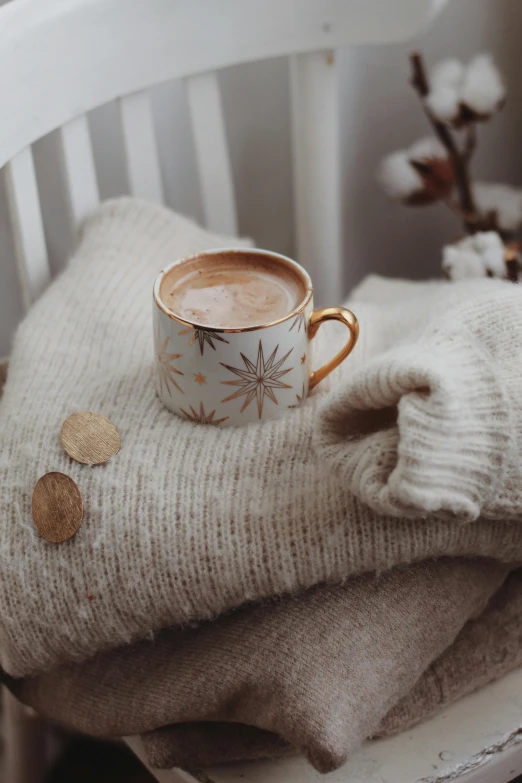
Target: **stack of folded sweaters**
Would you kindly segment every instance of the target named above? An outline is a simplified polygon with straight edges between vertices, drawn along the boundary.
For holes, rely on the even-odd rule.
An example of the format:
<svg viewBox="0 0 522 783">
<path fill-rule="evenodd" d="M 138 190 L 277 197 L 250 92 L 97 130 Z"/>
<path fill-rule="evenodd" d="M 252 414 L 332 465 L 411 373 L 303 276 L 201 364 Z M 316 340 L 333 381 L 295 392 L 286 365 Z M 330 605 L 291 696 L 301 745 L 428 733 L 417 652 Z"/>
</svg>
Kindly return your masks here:
<svg viewBox="0 0 522 783">
<path fill-rule="evenodd" d="M 277 421 L 235 429 L 197 425 L 175 417 L 156 399 L 152 377 L 151 284 L 158 271 L 176 258 L 205 248 L 238 244 L 237 240 L 214 236 L 167 210 L 130 199 L 107 202 L 88 220 L 75 258 L 31 311 L 17 332 L 0 409 L 0 664 L 10 690 L 43 715 L 92 734 L 118 736 L 141 733 L 152 765 L 200 767 L 223 761 L 302 753 L 320 771 L 336 769 L 365 738 L 400 731 L 464 694 L 522 664 L 522 502 L 522 289 L 496 280 L 415 283 L 369 278 L 356 290 L 349 304 L 361 323 L 361 340 L 350 358 L 303 405 Z M 38 477 L 53 469 L 71 475 L 82 492 L 86 512 L 80 532 L 64 544 L 50 544 L 40 537 L 31 519 L 31 494 Z M 121 432 L 121 452 L 104 466 L 90 467 L 71 462 L 58 441 L 62 423 L 73 411 L 93 410 L 110 418 Z M 345 336 L 334 325 L 323 328 L 314 342 L 316 366 Z"/>
</svg>

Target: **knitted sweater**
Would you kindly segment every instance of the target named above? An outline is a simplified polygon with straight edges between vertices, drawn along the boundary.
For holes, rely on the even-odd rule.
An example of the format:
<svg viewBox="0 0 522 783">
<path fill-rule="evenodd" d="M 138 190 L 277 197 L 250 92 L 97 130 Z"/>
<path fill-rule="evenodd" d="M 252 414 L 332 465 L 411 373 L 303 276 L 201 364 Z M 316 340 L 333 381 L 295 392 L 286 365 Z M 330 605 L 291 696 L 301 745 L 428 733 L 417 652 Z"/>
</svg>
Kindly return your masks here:
<svg viewBox="0 0 522 783">
<path fill-rule="evenodd" d="M 522 397 L 517 385 L 518 366 L 510 363 L 522 340 L 522 291 L 497 280 L 418 287 L 405 307 L 400 285 L 373 303 L 368 293 L 350 302 L 361 323 L 361 339 L 353 354 L 303 405 L 278 421 L 222 430 L 184 422 L 166 410 L 155 395 L 152 379 L 151 284 L 158 270 L 175 258 L 208 247 L 230 243 L 161 208 L 127 198 L 103 205 L 88 221 L 76 257 L 33 308 L 17 332 L 0 414 L 0 569 L 3 585 L 0 595 L 0 665 L 14 677 L 51 667 L 60 661 L 80 660 L 163 627 L 212 616 L 253 599 L 297 590 L 324 581 L 335 582 L 355 574 L 443 554 L 488 555 L 507 561 L 522 557 L 522 528 L 517 522 L 480 520 L 463 526 L 457 518 L 425 517 L 421 520 L 402 516 L 394 496 L 388 513 L 380 516 L 358 498 L 369 501 L 366 476 L 351 453 L 345 470 L 327 424 L 327 435 L 314 436 L 322 409 L 334 389 L 332 412 L 356 379 L 366 379 L 365 361 L 378 357 L 400 342 L 412 341 L 427 367 L 442 373 L 446 354 L 451 364 L 437 400 L 451 414 L 457 392 L 461 413 L 469 409 L 458 452 L 438 451 L 441 441 L 433 438 L 432 409 L 417 405 L 411 416 L 415 434 L 408 447 L 434 452 L 425 466 L 451 461 L 462 476 L 461 504 L 441 503 L 431 511 L 462 510 L 464 521 L 484 510 L 508 508 L 505 517 L 516 516 L 499 497 L 510 493 L 517 417 Z M 31 520 L 31 494 L 38 477 L 51 470 L 64 471 L 77 482 L 85 502 L 84 523 L 75 537 L 60 545 L 41 539 Z M 65 417 L 77 410 L 94 410 L 112 419 L 122 435 L 121 452 L 104 466 L 91 468 L 72 462 L 62 450 L 58 436 Z M 371 469 L 373 453 L 388 471 L 397 448 L 392 395 L 383 396 L 390 402 L 378 419 L 367 418 L 369 435 L 354 442 L 364 445 L 360 466 Z M 482 342 L 458 331 L 439 331 L 423 351 L 420 328 L 432 314 L 446 319 L 461 302 L 477 302 L 475 329 L 480 332 L 488 309 L 496 319 Z M 344 334 L 326 325 L 314 341 L 314 366 L 330 355 Z M 339 426 L 350 446 L 354 416 Z M 476 443 L 483 462 L 467 458 Z M 365 393 L 382 395 L 381 384 Z"/>
<path fill-rule="evenodd" d="M 505 673 L 521 663 L 522 569 L 478 620 L 468 624 L 450 647 L 446 649 L 465 621 L 478 613 L 507 573 L 509 565 L 481 559 L 442 558 L 396 568 L 382 575 L 369 574 L 349 579 L 340 585 L 315 587 L 294 596 L 252 604 L 194 628 L 164 630 L 151 639 L 103 652 L 86 661 L 65 665 L 39 675 L 20 679 L 2 678 L 15 695 L 41 715 L 86 733 L 126 735 L 144 731 L 143 742 L 152 766 L 203 768 L 221 761 L 276 755 L 300 749 L 322 772 L 334 768 L 369 734 L 400 730 L 437 710 L 445 703 Z M 383 721 L 390 704 L 397 704 Z M 0 363 L 0 397 L 2 392 L 2 368 Z M 433 659 L 443 648 L 445 652 L 432 664 Z"/>
<path fill-rule="evenodd" d="M 419 518 L 431 513 L 468 522 L 482 517 L 517 520 L 522 514 L 522 419 L 518 402 L 522 394 L 522 290 L 517 286 L 485 280 L 478 285 L 470 283 L 450 286 L 443 284 L 401 284 L 369 280 L 358 294 L 363 297 L 374 294 L 377 300 L 387 291 L 398 306 L 410 311 L 407 318 L 414 320 L 405 339 L 373 357 L 345 383 L 338 385 L 323 405 L 318 441 L 325 457 L 337 470 L 338 478 L 360 498 L 378 512 Z"/>
<path fill-rule="evenodd" d="M 100 735 L 131 735 L 175 723 L 177 728 L 167 731 L 170 741 L 179 731 L 184 738 L 189 725 L 201 739 L 199 751 L 173 761 L 172 766 L 184 765 L 194 768 L 218 760 L 206 755 L 206 726 L 226 722 L 272 731 L 306 756 L 323 773 L 343 764 L 353 749 L 377 730 L 385 714 L 424 676 L 434 659 L 449 648 L 468 619 L 483 613 L 486 604 L 505 579 L 508 566 L 486 559 L 441 558 L 396 568 L 382 575 L 367 574 L 334 586 L 317 586 L 295 597 L 256 603 L 190 629 L 168 629 L 149 639 L 99 654 L 88 661 L 62 666 L 40 675 L 6 682 L 16 696 L 45 717 L 80 731 Z M 223 751 L 223 759 L 233 760 L 236 743 L 233 731 Z M 482 639 L 483 656 L 488 658 L 490 649 Z M 496 670 L 494 656 L 490 658 L 492 678 Z M 453 677 L 458 681 L 460 660 Z M 496 626 L 500 639 L 505 629 Z M 418 706 L 413 715 L 423 715 Z"/>
<path fill-rule="evenodd" d="M 522 664 L 522 570 L 514 572 L 500 591 L 494 596 L 485 612 L 475 619 L 467 623 L 453 644 L 426 669 L 410 692 L 399 701 L 381 721 L 373 736 L 389 735 L 406 729 L 436 713 L 446 705 L 503 676 Z M 274 757 L 295 753 L 295 748 L 284 741 L 280 735 L 260 729 L 252 725 L 211 721 L 175 724 L 147 733 L 142 737 L 150 765 L 164 768 L 180 767 L 202 769 L 224 762 Z M 405 632 L 400 665 L 418 665 L 417 648 L 410 657 L 410 640 Z M 343 737 L 344 747 L 348 747 L 360 725 L 356 710 L 354 710 Z M 376 688 L 384 682 L 384 689 L 395 686 L 397 672 L 391 670 L 387 680 L 378 681 L 383 672 L 380 668 L 376 672 Z M 320 757 L 308 755 L 316 764 L 319 759 L 333 766 L 336 762 L 331 744 Z M 337 729 L 335 714 L 329 725 L 332 734 Z M 369 651 L 369 659 L 374 666 L 373 651 Z M 394 631 L 405 628 L 399 624 L 394 624 Z M 364 698 L 357 703 L 357 708 L 361 707 Z M 394 620 L 394 612 L 390 611 L 390 619 Z M 319 733 L 315 727 L 315 740 Z"/>
</svg>

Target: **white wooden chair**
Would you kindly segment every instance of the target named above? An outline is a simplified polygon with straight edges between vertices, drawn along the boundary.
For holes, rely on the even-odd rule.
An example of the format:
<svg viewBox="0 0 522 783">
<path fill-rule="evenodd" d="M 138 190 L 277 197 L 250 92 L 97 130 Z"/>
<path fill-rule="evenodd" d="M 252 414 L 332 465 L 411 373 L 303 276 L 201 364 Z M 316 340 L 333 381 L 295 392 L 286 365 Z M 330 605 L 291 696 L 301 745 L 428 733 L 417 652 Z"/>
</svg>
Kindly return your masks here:
<svg viewBox="0 0 522 783">
<path fill-rule="evenodd" d="M 21 290 L 27 308 L 47 286 L 51 277 L 31 144 L 53 130 L 57 133 L 69 225 L 72 233 L 100 200 L 86 112 L 110 101 L 118 102 L 130 193 L 158 202 L 164 201 L 161 168 L 147 89 L 164 81 L 182 79 L 188 98 L 206 224 L 210 229 L 235 235 L 237 228 L 234 192 L 216 71 L 228 65 L 288 55 L 290 74 L 296 244 L 298 259 L 309 269 L 316 283 L 318 300 L 336 300 L 342 284 L 337 84 L 334 48 L 348 44 L 397 41 L 412 36 L 447 0 L 219 0 L 119 0 L 16 0 L 0 8 L 0 169 L 5 177 Z M 423 728 L 399 738 L 365 748 L 347 768 L 327 777 L 333 783 L 434 780 L 434 772 L 450 762 L 438 753 L 451 753 L 457 765 L 485 748 L 484 732 L 498 736 L 500 722 L 478 725 L 466 737 L 444 736 L 440 718 L 433 733 Z M 5 783 L 40 783 L 44 741 L 43 724 L 8 695 L 4 701 L 6 755 Z M 153 774 L 162 782 L 209 780 L 219 783 L 311 783 L 324 778 L 296 759 L 266 764 L 237 765 L 196 776 L 180 770 Z M 511 751 L 496 755 L 503 758 L 501 776 L 472 779 L 503 783 L 522 770 L 522 754 Z M 515 717 L 508 709 L 501 728 L 516 730 Z M 522 693 L 522 677 L 513 674 L 510 683 L 517 693 Z M 460 729 L 458 709 L 444 726 Z M 138 739 L 127 740 L 138 755 L 143 753 Z M 506 700 L 506 686 L 497 684 L 497 698 Z"/>
</svg>

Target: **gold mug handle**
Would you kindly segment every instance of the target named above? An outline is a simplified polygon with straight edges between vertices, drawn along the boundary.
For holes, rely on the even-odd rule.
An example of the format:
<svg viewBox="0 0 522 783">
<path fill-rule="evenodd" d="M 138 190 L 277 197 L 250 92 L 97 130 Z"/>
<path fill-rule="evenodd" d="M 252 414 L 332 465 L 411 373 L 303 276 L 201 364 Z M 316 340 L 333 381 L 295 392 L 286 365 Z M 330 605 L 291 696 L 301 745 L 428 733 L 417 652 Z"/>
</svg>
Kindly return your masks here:
<svg viewBox="0 0 522 783">
<path fill-rule="evenodd" d="M 350 332 L 350 338 L 344 347 L 328 362 L 316 371 L 311 372 L 309 384 L 309 390 L 313 388 L 335 369 L 352 351 L 357 341 L 359 333 L 359 325 L 356 316 L 350 311 L 341 307 L 327 307 L 319 309 L 313 311 L 310 316 L 308 328 L 308 335 L 310 340 L 314 338 L 320 325 L 329 320 L 336 320 L 341 322 L 347 326 Z"/>
</svg>

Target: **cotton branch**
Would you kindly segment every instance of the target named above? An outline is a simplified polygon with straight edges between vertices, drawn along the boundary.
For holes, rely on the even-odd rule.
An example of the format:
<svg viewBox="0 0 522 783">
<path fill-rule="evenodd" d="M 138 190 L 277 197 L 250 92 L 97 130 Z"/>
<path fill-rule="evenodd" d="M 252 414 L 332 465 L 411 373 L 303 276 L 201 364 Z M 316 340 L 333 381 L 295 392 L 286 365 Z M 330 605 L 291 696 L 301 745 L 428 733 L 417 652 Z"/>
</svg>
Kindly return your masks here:
<svg viewBox="0 0 522 783">
<path fill-rule="evenodd" d="M 423 61 L 419 52 L 411 52 L 410 59 L 412 70 L 411 83 L 421 99 L 424 111 L 436 135 L 444 146 L 453 165 L 461 213 L 464 217 L 464 224 L 468 233 L 474 233 L 480 229 L 480 216 L 475 205 L 470 181 L 468 164 L 474 149 L 475 143 L 474 131 L 469 131 L 466 145 L 463 151 L 459 149 L 451 132 L 446 124 L 436 119 L 426 105 L 424 100 L 429 92 L 429 86 Z"/>
<path fill-rule="evenodd" d="M 403 204 L 418 206 L 443 202 L 462 222 L 468 235 L 443 248 L 443 271 L 452 281 L 473 277 L 493 277 L 517 281 L 522 269 L 521 249 L 512 239 L 522 224 L 522 190 L 503 183 L 471 182 L 470 163 L 476 148 L 477 123 L 490 120 L 503 106 L 506 96 L 503 80 L 490 55 L 479 54 L 466 64 L 455 58 L 449 58 L 436 64 L 428 75 L 420 52 L 412 52 L 410 56 L 412 85 L 418 96 L 432 130 L 431 137 L 421 139 L 404 149 L 396 150 L 382 159 L 377 175 L 382 188 L 390 198 Z"/>
</svg>

